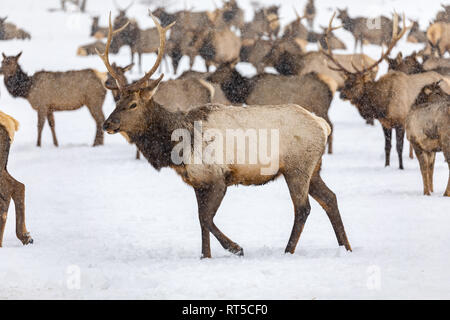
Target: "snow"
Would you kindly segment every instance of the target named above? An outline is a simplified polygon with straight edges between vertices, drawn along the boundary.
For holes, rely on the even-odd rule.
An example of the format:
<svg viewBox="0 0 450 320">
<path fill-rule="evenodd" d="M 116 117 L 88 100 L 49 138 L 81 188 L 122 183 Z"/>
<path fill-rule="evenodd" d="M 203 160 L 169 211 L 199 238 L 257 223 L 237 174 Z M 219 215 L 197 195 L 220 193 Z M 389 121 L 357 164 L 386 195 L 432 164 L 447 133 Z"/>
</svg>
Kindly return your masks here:
<svg viewBox="0 0 450 320">
<path fill-rule="evenodd" d="M 26 100 L 11 98 L 1 80 L 0 108 L 20 121 L 21 128 L 11 149 L 9 171 L 26 185 L 26 208 L 27 226 L 36 243 L 25 247 L 15 238 L 14 210 L 11 206 L 0 256 L 0 299 L 7 299 L 117 299 L 383 299 L 450 298 L 450 213 L 449 199 L 442 197 L 448 178 L 448 167 L 441 153 L 437 155 L 435 173 L 435 193 L 430 197 L 422 196 L 422 184 L 418 162 L 407 157 L 408 142 L 404 145 L 405 170 L 400 172 L 394 145 L 391 155 L 391 167 L 384 168 L 384 139 L 379 123 L 373 127 L 366 125 L 353 106 L 336 97 L 330 110 L 335 127 L 335 154 L 324 156 L 322 176 L 330 188 L 337 194 L 340 210 L 353 251 L 349 253 L 338 247 L 331 225 L 321 207 L 313 199 L 311 213 L 294 255 L 285 255 L 284 250 L 293 224 L 293 207 L 285 182 L 281 179 L 262 187 L 231 187 L 214 220 L 221 230 L 244 248 L 245 257 L 232 256 L 211 236 L 213 259 L 200 260 L 201 239 L 194 192 L 169 168 L 157 173 L 145 160 L 134 161 L 135 149 L 119 135 L 105 135 L 105 146 L 92 148 L 96 126 L 87 109 L 55 114 L 60 148 L 53 147 L 49 127 L 45 126 L 42 149 L 35 148 L 37 116 Z M 108 10 L 116 11 L 112 1 L 88 1 L 89 14 L 47 12 L 48 8 L 59 6 L 59 1 L 1 0 L 1 15 L 8 15 L 10 20 L 31 33 L 32 41 L 1 41 L 0 50 L 9 55 L 24 51 L 20 64 L 30 74 L 38 70 L 66 70 L 93 67 L 103 71 L 104 67 L 97 56 L 82 58 L 75 55 L 78 46 L 89 42 L 90 14 L 101 14 L 100 24 L 105 25 Z M 389 15 L 394 9 L 420 21 L 422 28 L 440 8 L 440 0 L 429 0 L 426 7 L 416 1 L 362 1 L 340 0 L 341 7 L 349 6 L 350 15 Z M 302 11 L 305 1 L 267 1 L 263 3 L 282 3 L 281 15 L 284 24 L 294 18 L 293 3 Z M 331 0 L 320 0 L 316 28 L 327 23 L 336 2 Z M 129 11 L 145 28 L 152 25 L 144 5 L 136 3 Z M 111 60 L 123 65 L 129 63 L 129 50 L 125 48 Z M 186 1 L 197 10 L 213 8 L 213 1 Z M 421 47 L 402 41 L 396 49 L 407 54 Z M 354 39 L 347 31 L 337 30 L 337 35 L 343 38 L 352 52 Z M 105 115 L 109 115 L 115 106 L 109 93 L 104 106 Z M 366 45 L 365 53 L 378 58 L 381 49 Z M 152 65 L 155 55 L 146 55 L 144 59 L 144 70 Z M 244 63 L 239 67 L 249 75 L 255 71 Z M 197 57 L 195 68 L 203 71 L 203 62 Z M 247 10 L 250 1 L 241 1 Z M 187 67 L 184 58 L 181 70 Z M 130 77 L 138 78 L 135 70 Z M 125 7 L 127 1 L 117 1 Z M 382 73 L 387 69 L 383 61 Z"/>
</svg>

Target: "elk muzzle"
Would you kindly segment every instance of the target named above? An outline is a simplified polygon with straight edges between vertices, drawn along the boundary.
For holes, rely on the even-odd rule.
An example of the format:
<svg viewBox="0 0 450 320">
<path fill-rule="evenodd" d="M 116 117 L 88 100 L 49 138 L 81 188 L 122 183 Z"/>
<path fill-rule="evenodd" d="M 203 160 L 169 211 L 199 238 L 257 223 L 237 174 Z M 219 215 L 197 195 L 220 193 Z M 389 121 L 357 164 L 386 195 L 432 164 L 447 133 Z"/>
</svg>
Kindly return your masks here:
<svg viewBox="0 0 450 320">
<path fill-rule="evenodd" d="M 103 126 L 103 130 L 107 132 L 109 134 L 115 134 L 119 132 L 120 130 L 120 120 L 114 117 L 111 117 L 111 116 L 104 122 Z"/>
</svg>

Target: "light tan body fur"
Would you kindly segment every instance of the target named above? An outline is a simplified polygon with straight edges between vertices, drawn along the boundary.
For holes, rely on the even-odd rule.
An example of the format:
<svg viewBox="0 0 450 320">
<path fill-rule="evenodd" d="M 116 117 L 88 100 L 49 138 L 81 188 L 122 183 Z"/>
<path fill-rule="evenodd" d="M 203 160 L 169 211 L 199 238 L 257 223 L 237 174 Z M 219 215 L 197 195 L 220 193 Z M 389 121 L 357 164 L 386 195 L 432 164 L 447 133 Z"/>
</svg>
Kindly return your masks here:
<svg viewBox="0 0 450 320">
<path fill-rule="evenodd" d="M 427 37 L 430 43 L 435 47 L 439 48 L 439 54 L 443 56 L 446 52 L 450 52 L 450 23 L 442 22 L 438 22 L 433 24 L 428 28 L 427 33 Z"/>
<path fill-rule="evenodd" d="M 420 107 L 415 109 L 410 112 L 406 120 L 406 131 L 408 140 L 412 143 L 419 162 L 423 180 L 424 194 L 429 196 L 433 190 L 433 173 L 435 157 L 435 153 L 439 151 L 443 151 L 446 160 L 449 166 L 449 181 L 444 196 L 450 196 L 450 102 L 442 102 L 428 105 L 424 107 Z"/>
</svg>

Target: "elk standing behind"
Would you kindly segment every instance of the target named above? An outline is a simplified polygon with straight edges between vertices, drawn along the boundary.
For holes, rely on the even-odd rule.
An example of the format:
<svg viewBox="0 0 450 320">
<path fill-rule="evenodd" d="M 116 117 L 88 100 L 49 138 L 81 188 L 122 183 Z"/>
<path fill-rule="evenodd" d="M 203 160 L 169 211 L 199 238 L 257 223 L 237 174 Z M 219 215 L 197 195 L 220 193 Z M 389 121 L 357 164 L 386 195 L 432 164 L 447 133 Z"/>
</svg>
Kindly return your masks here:
<svg viewBox="0 0 450 320">
<path fill-rule="evenodd" d="M 391 71 L 376 81 L 370 77 L 370 70 L 375 67 L 385 59 L 390 53 L 395 45 L 406 32 L 405 20 L 403 17 L 403 28 L 401 32 L 398 32 L 398 18 L 395 14 L 394 21 L 393 36 L 386 52 L 373 64 L 361 70 L 354 72 L 348 70 L 339 63 L 333 56 L 331 49 L 327 52 L 323 51 L 335 64 L 338 68 L 346 74 L 346 78 L 344 86 L 341 90 L 340 97 L 345 100 L 349 100 L 352 104 L 356 106 L 364 119 L 373 118 L 380 120 L 385 138 L 385 165 L 390 166 L 390 156 L 392 129 L 396 129 L 397 147 L 397 151 L 399 159 L 399 168 L 403 170 L 403 158 L 402 156 L 405 124 L 406 117 L 417 96 L 425 85 L 441 80 L 442 76 L 434 72 L 429 72 L 412 75 L 408 75 L 402 72 Z M 331 30 L 331 26 L 334 16 L 330 19 L 329 30 Z"/>
<path fill-rule="evenodd" d="M 99 24 L 99 17 L 97 16 L 92 18 L 91 32 L 90 35 L 91 37 L 95 37 L 97 39 L 102 39 L 106 37 L 107 36 L 108 28 L 106 27 L 100 27 Z"/>
<path fill-rule="evenodd" d="M 94 55 L 96 54 L 96 50 L 100 51 L 104 51 L 105 47 L 105 44 L 101 41 L 99 40 L 93 43 L 81 46 L 77 49 L 77 55 L 80 56 L 85 56 Z"/>
<path fill-rule="evenodd" d="M 383 16 L 377 17 L 374 19 L 370 19 L 361 17 L 351 18 L 348 14 L 347 9 L 342 10 L 338 9 L 339 13 L 338 18 L 342 21 L 344 29 L 352 33 L 355 40 L 354 52 L 356 52 L 358 42 L 360 42 L 361 52 L 365 41 L 372 44 L 379 45 L 388 45 L 390 41 L 393 28 L 393 24 L 391 20 Z M 379 20 L 380 27 L 375 25 Z"/>
<path fill-rule="evenodd" d="M 54 146 L 58 146 L 58 143 L 55 130 L 55 122 L 53 113 L 56 111 L 67 111 L 76 110 L 85 105 L 87 106 L 96 123 L 97 127 L 94 146 L 103 145 L 103 137 L 102 124 L 104 121 L 104 115 L 102 109 L 106 93 L 106 90 L 103 85 L 107 75 L 92 69 L 87 69 L 78 71 L 56 72 L 51 72 L 41 71 L 29 76 L 23 72 L 18 62 L 22 52 L 15 56 L 6 56 L 3 52 L 2 70 L 4 77 L 4 83 L 9 93 L 14 97 L 21 97 L 26 99 L 30 103 L 31 107 L 37 111 L 38 117 L 38 131 L 37 146 L 41 147 L 41 137 L 46 117 L 50 126 L 52 133 Z"/>
<path fill-rule="evenodd" d="M 433 176 L 435 157 L 436 152 L 443 151 L 445 159 L 449 167 L 449 179 L 444 196 L 450 196 L 450 96 L 442 90 L 437 82 L 423 88 L 406 120 L 406 131 L 408 139 L 412 144 L 419 162 L 423 183 L 423 191 L 425 195 L 430 195 L 433 191 Z"/>
<path fill-rule="evenodd" d="M 6 225 L 7 215 L 11 199 L 14 201 L 16 214 L 16 235 L 18 238 L 24 245 L 33 243 L 33 240 L 26 228 L 25 223 L 25 186 L 10 175 L 7 169 L 8 158 L 11 145 L 13 141 L 15 132 L 18 130 L 19 124 L 17 121 L 8 115 L 0 111 L 0 248 L 2 247 L 5 225 Z"/>
<path fill-rule="evenodd" d="M 220 231 L 213 220 L 229 186 L 238 184 L 249 185 L 261 185 L 283 175 L 287 182 L 295 209 L 294 225 L 285 251 L 293 254 L 310 211 L 308 192 L 324 207 L 332 223 L 339 244 L 351 250 L 337 206 L 336 196 L 323 182 L 319 174 L 321 159 L 330 129 L 325 121 L 296 105 L 268 106 L 249 106 L 245 108 L 220 105 L 206 105 L 187 112 L 170 112 L 153 99 L 163 75 L 156 80 L 150 80 L 162 60 L 165 44 L 165 33 L 171 27 L 162 28 L 156 19 L 154 20 L 160 33 L 160 50 L 155 65 L 138 81 L 130 85 L 123 83 L 110 66 L 107 51 L 101 56 L 109 72 L 115 77 L 121 97 L 112 113 L 104 124 L 104 128 L 109 134 L 124 132 L 143 154 L 152 166 L 158 170 L 164 167 L 170 167 L 176 171 L 186 183 L 193 187 L 197 198 L 202 240 L 202 257 L 207 258 L 211 257 L 210 242 L 210 232 L 216 237 L 224 248 L 235 254 L 243 255 L 243 249 Z M 175 129 L 186 129 L 192 136 L 194 121 L 202 121 L 202 125 L 205 130 L 212 129 L 224 135 L 226 129 L 277 128 L 280 133 L 281 145 L 279 149 L 279 170 L 268 175 L 262 175 L 260 170 L 264 168 L 261 161 L 254 165 L 246 164 L 225 164 L 224 159 L 219 159 L 211 164 L 192 164 L 188 161 L 175 164 L 172 157 L 174 147 L 179 144 L 171 138 Z M 193 156 L 190 151 L 182 156 Z"/>
<path fill-rule="evenodd" d="M 316 16 L 316 11 L 314 3 L 314 0 L 308 0 L 304 10 L 304 14 L 308 22 L 308 25 L 310 29 L 312 29 L 314 24 L 315 14 Z"/>
</svg>

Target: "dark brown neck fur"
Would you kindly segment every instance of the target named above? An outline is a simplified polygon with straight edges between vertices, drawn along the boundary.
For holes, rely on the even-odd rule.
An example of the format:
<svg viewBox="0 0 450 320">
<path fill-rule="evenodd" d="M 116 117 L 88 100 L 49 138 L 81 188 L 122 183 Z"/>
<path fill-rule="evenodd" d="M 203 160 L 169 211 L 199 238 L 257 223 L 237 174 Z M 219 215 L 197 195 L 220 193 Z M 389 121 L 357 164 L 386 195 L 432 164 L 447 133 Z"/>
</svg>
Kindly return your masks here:
<svg viewBox="0 0 450 320">
<path fill-rule="evenodd" d="M 19 65 L 16 71 L 13 75 L 4 75 L 4 83 L 9 93 L 14 97 L 20 97 L 27 98 L 32 85 L 32 78 L 22 71 Z"/>
<path fill-rule="evenodd" d="M 141 133 L 133 134 L 129 134 L 131 142 L 135 143 L 139 150 L 153 167 L 158 170 L 162 168 L 174 165 L 171 159 L 171 153 L 175 145 L 180 142 L 171 140 L 172 132 L 177 129 L 187 129 L 190 133 L 193 144 L 194 121 L 202 121 L 207 120 L 209 114 L 215 107 L 211 105 L 207 105 L 196 108 L 187 113 L 181 112 L 171 112 L 152 100 L 147 103 L 146 110 L 145 119 L 147 119 L 146 130 Z"/>
</svg>

